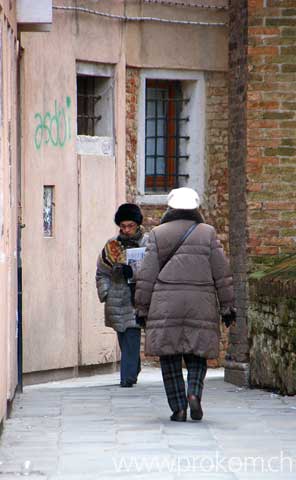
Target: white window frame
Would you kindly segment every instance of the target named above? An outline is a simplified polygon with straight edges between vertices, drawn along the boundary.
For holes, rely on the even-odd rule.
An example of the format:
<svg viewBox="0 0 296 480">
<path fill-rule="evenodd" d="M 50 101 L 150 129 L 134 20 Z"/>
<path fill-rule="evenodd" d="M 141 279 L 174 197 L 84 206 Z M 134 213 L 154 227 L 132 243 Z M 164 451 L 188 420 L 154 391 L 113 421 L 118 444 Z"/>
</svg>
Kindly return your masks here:
<svg viewBox="0 0 296 480">
<path fill-rule="evenodd" d="M 198 191 L 201 198 L 203 198 L 205 181 L 205 102 L 205 85 L 204 74 L 201 72 L 181 71 L 175 70 L 155 70 L 143 69 L 140 75 L 140 84 L 138 122 L 137 149 L 137 202 L 141 204 L 166 204 L 167 194 L 161 194 L 145 193 L 145 119 L 146 97 L 146 79 L 159 79 L 184 81 L 189 80 L 196 82 L 193 93 L 192 106 L 190 113 L 190 119 L 189 134 L 190 138 L 188 147 L 189 163 L 189 176 L 187 186 Z"/>
</svg>

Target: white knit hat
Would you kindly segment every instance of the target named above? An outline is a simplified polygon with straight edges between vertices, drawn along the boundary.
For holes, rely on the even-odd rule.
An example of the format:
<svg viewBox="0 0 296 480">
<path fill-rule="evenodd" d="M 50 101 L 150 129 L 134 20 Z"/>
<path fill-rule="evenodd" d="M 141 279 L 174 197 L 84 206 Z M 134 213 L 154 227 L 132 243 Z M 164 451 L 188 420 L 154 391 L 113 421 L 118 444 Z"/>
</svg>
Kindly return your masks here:
<svg viewBox="0 0 296 480">
<path fill-rule="evenodd" d="M 186 187 L 182 187 L 180 188 L 174 189 L 169 193 L 167 198 L 168 206 L 174 209 L 180 209 L 189 210 L 198 208 L 200 205 L 200 199 L 198 193 L 194 190 L 190 188 Z"/>
</svg>

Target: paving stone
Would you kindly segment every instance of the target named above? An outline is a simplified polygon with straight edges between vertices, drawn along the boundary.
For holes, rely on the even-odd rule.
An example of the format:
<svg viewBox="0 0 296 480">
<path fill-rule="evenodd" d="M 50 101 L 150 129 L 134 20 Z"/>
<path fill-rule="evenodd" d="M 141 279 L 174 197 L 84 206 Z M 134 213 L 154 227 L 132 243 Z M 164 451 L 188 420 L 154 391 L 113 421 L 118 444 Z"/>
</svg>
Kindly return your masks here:
<svg viewBox="0 0 296 480">
<path fill-rule="evenodd" d="M 82 433 L 74 430 L 71 432 L 63 432 L 60 437 L 60 443 L 76 443 L 80 444 L 87 443 L 95 443 L 97 444 L 106 442 L 106 445 L 110 444 L 115 444 L 116 440 L 116 434 L 111 432 L 91 432 L 80 434 Z"/>
<path fill-rule="evenodd" d="M 252 473 L 250 472 L 236 473 L 236 476 L 237 480 L 295 480 L 296 475 L 296 471 L 295 471 L 291 473 L 277 472 L 264 472 L 257 473 L 259 472 Z"/>
<path fill-rule="evenodd" d="M 21 480 L 25 478 L 27 478 L 27 476 L 25 476 L 20 472 L 10 472 L 12 473 L 1 474 L 1 480 Z M 45 474 L 40 475 L 38 474 L 30 473 L 30 475 L 28 478 L 31 480 L 47 480 L 50 478 Z"/>
<path fill-rule="evenodd" d="M 232 473 L 204 473 L 200 472 L 196 473 L 190 472 L 182 472 L 182 476 L 178 475 L 174 477 L 174 480 L 180 480 L 180 478 L 183 480 L 237 480 L 237 477 Z"/>
<path fill-rule="evenodd" d="M 26 462 L 30 460 L 30 478 L 40 480 L 110 480 L 118 478 L 122 480 L 201 480 L 272 480 L 276 478 L 287 480 L 296 479 L 296 469 L 290 472 L 287 466 L 280 472 L 264 472 L 257 464 L 254 471 L 245 472 L 236 468 L 224 469 L 244 458 L 261 456 L 266 466 L 272 457 L 279 457 L 281 453 L 296 461 L 295 416 L 296 402 L 289 397 L 282 397 L 258 390 L 243 389 L 224 383 L 221 370 L 217 373 L 209 372 L 203 397 L 204 419 L 200 422 L 194 422 L 189 417 L 186 423 L 170 422 L 170 413 L 158 368 L 144 368 L 138 384 L 132 389 L 119 389 L 118 384 L 118 373 L 26 387 L 23 395 L 17 395 L 11 417 L 6 421 L 4 432 L 0 440 L 0 480 L 18 480 Z M 206 471 L 207 466 L 213 468 L 210 473 Z"/>
</svg>

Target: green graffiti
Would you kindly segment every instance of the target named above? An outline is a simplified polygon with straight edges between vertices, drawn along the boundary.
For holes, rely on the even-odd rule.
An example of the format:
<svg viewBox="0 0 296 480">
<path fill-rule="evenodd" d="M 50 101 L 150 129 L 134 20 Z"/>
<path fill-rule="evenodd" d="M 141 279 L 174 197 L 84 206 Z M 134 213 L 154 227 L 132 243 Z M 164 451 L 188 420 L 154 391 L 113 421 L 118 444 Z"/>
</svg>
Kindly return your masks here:
<svg viewBox="0 0 296 480">
<path fill-rule="evenodd" d="M 48 110 L 43 116 L 40 112 L 35 114 L 34 118 L 38 123 L 35 130 L 34 139 L 34 143 L 37 150 L 40 149 L 42 144 L 57 147 L 63 147 L 68 140 L 71 140 L 71 99 L 68 95 L 66 98 L 66 108 L 62 105 L 58 104 L 57 100 L 54 101 L 54 113 L 52 114 Z"/>
</svg>

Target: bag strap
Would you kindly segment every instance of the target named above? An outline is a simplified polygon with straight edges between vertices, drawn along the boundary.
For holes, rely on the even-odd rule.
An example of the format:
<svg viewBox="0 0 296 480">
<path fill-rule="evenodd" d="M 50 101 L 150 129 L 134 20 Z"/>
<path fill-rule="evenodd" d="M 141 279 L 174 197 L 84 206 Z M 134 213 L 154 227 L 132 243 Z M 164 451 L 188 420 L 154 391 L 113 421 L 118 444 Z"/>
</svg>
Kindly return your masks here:
<svg viewBox="0 0 296 480">
<path fill-rule="evenodd" d="M 193 223 L 185 232 L 181 238 L 179 240 L 173 249 L 167 257 L 161 267 L 159 273 L 160 275 L 160 273 L 165 266 L 177 251 L 184 242 L 186 239 L 192 232 L 196 227 L 198 225 L 197 223 Z"/>
</svg>

